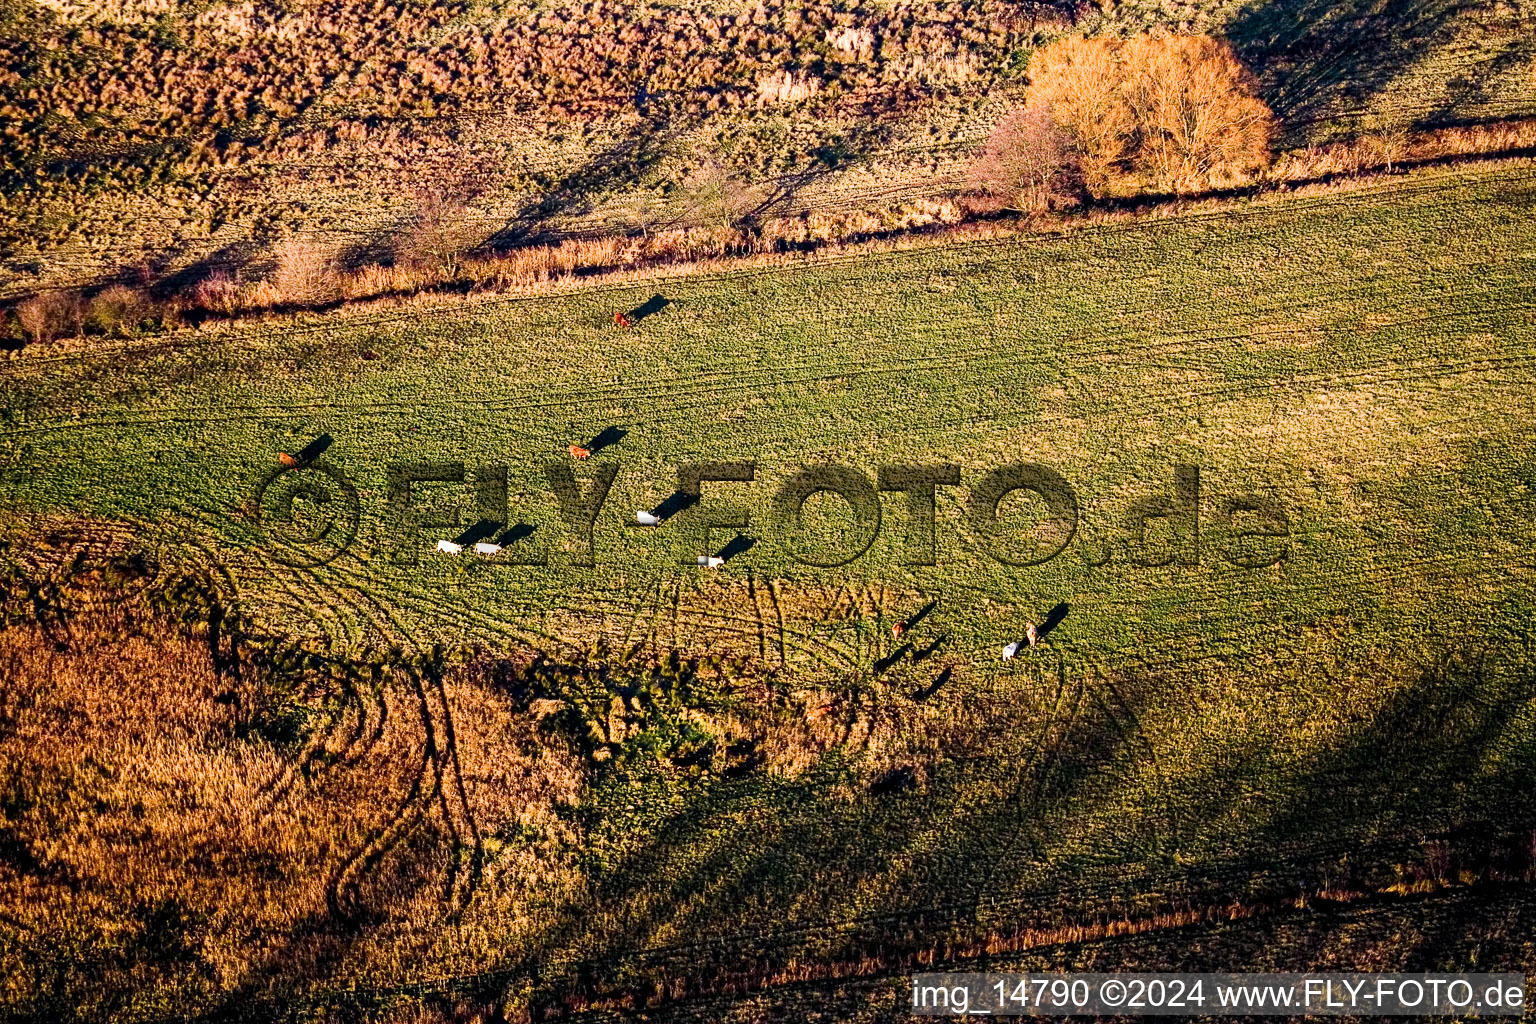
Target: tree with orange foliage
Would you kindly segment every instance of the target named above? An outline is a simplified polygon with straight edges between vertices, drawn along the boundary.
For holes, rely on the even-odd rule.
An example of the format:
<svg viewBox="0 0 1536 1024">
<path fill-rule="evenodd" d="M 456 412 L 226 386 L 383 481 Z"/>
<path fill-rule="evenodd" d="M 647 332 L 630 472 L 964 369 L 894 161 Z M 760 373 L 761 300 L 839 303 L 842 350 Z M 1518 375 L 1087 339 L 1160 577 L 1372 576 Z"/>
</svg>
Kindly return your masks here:
<svg viewBox="0 0 1536 1024">
<path fill-rule="evenodd" d="M 1268 165 L 1274 117 L 1254 91 L 1254 81 L 1226 43 L 1209 37 L 1155 33 L 1129 39 L 1065 37 L 1039 50 L 1031 61 L 1025 109 L 1047 111 L 1054 124 L 1071 139 L 1087 190 L 1096 197 L 1152 189 L 1185 192 L 1242 181 Z"/>
<path fill-rule="evenodd" d="M 1121 47 L 1122 91 L 1132 112 L 1139 136 L 1133 159 L 1134 168 L 1153 186 L 1181 192 L 1226 185 L 1246 178 L 1269 164 L 1273 117 L 1267 106 L 1253 94 L 1253 80 L 1227 43 L 1205 36 L 1151 35 L 1130 39 Z"/>
</svg>

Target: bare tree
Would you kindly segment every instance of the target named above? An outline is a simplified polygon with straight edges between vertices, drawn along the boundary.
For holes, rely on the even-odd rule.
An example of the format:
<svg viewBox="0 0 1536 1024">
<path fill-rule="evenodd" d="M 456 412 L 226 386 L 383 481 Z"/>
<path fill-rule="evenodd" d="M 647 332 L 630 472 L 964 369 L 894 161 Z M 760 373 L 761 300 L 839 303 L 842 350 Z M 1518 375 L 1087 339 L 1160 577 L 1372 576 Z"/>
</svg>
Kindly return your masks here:
<svg viewBox="0 0 1536 1024">
<path fill-rule="evenodd" d="M 717 227 L 734 227 L 752 208 L 752 197 L 749 189 L 726 165 L 717 159 L 710 159 L 686 177 L 680 184 L 680 196 L 686 218 L 699 225 Z"/>
<path fill-rule="evenodd" d="M 667 207 L 651 189 L 643 189 L 630 194 L 621 204 L 618 211 L 628 225 L 639 231 L 642 236 L 646 236 L 667 218 Z"/>
<path fill-rule="evenodd" d="M 469 208 L 460 190 L 448 185 L 431 185 L 416 189 L 414 205 L 405 228 L 396 238 L 394 248 L 396 259 L 409 265 L 432 266 L 448 279 L 456 277 L 465 257 L 484 240 L 471 221 Z"/>
<path fill-rule="evenodd" d="M 1036 52 L 1029 66 L 1028 104 L 1049 111 L 1055 123 L 1073 139 L 1088 191 L 1099 197 L 1110 192 L 1116 172 L 1132 141 L 1135 123 L 1121 87 L 1116 40 L 1066 37 Z"/>
<path fill-rule="evenodd" d="M 19 321 L 24 330 L 32 336 L 34 344 L 40 344 L 51 339 L 56 325 L 56 320 L 51 293 L 41 293 L 27 299 L 17 305 L 16 312 Z"/>
<path fill-rule="evenodd" d="M 1080 200 L 1083 185 L 1081 162 L 1070 135 L 1057 126 L 1049 109 L 1036 105 L 1017 108 L 1005 115 L 993 129 L 969 175 L 973 186 L 999 197 L 1019 212 L 1034 212 Z"/>
<path fill-rule="evenodd" d="M 41 343 L 59 336 L 66 328 L 73 327 L 77 338 L 83 337 L 86 320 L 86 305 L 80 292 L 72 290 L 38 293 L 17 305 L 16 314 L 24 330 L 32 336 L 34 343 Z"/>
<path fill-rule="evenodd" d="M 1381 129 L 1370 136 L 1369 141 L 1383 163 L 1387 173 L 1392 173 L 1395 164 L 1401 161 L 1412 142 L 1412 134 L 1406 126 L 1392 125 Z"/>
<path fill-rule="evenodd" d="M 331 260 L 321 247 L 313 240 L 300 237 L 290 237 L 280 244 L 276 251 L 277 262 L 272 281 L 277 288 L 283 302 L 305 305 L 319 304 L 337 299 L 340 293 L 338 278 Z"/>
</svg>

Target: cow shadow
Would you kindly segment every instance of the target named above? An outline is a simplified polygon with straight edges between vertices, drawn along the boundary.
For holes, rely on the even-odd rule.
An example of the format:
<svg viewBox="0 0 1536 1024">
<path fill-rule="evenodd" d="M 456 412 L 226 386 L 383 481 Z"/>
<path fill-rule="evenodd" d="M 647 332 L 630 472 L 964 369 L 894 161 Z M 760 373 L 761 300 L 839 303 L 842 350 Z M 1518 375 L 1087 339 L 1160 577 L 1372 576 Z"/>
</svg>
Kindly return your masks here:
<svg viewBox="0 0 1536 1024">
<path fill-rule="evenodd" d="M 666 298 L 659 294 L 654 294 L 642 304 L 628 311 L 625 315 L 632 323 L 637 323 L 660 312 L 672 303 Z"/>
<path fill-rule="evenodd" d="M 585 446 L 591 454 L 595 454 L 605 449 L 617 445 L 628 435 L 628 430 L 610 425 L 588 442 Z"/>
<path fill-rule="evenodd" d="M 755 538 L 738 535 L 725 545 L 716 556 L 727 562 L 751 549 L 756 543 Z"/>
<path fill-rule="evenodd" d="M 1044 640 L 1068 615 L 1070 608 L 1066 602 L 1060 602 L 1050 610 L 1046 617 L 1037 628 L 1037 640 Z"/>
</svg>

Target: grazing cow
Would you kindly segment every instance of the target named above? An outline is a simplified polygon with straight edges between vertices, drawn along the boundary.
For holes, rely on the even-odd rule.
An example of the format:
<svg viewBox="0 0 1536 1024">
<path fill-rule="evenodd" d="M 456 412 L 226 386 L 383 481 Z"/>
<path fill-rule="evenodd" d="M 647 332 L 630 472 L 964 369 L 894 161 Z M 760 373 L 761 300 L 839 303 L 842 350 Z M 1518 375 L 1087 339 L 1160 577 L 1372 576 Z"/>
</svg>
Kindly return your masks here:
<svg viewBox="0 0 1536 1024">
<path fill-rule="evenodd" d="M 894 623 L 892 627 L 893 638 L 900 639 L 907 629 L 907 624 L 905 620 Z"/>
<path fill-rule="evenodd" d="M 717 568 L 724 564 L 724 559 L 716 556 L 706 556 L 702 555 L 697 557 L 697 564 L 702 567 Z"/>
<path fill-rule="evenodd" d="M 1026 638 L 1030 647 L 1037 647 L 1038 639 L 1037 628 L 1033 622 L 1026 623 Z"/>
<path fill-rule="evenodd" d="M 569 449 L 571 456 L 578 460 L 583 460 L 589 457 L 591 453 L 588 449 L 572 444 Z"/>
<path fill-rule="evenodd" d="M 649 512 L 643 511 L 636 511 L 636 520 L 638 524 L 648 526 L 657 526 L 661 522 L 660 518 Z"/>
<path fill-rule="evenodd" d="M 462 551 L 462 545 L 446 539 L 437 541 L 436 548 L 437 552 L 453 555 L 459 555 Z"/>
<path fill-rule="evenodd" d="M 497 555 L 502 549 L 502 545 L 484 541 L 475 543 L 475 552 L 480 555 Z"/>
<path fill-rule="evenodd" d="M 279 452 L 278 459 L 281 465 L 287 468 L 294 468 L 297 464 L 297 460 L 291 455 L 285 452 Z"/>
<path fill-rule="evenodd" d="M 1003 648 L 1002 655 L 1002 660 L 1006 661 L 1013 659 L 1019 648 L 1018 642 L 1011 642 Z"/>
<path fill-rule="evenodd" d="M 624 312 L 621 311 L 614 314 L 614 321 L 616 325 L 626 329 L 632 327 L 632 322 Z"/>
</svg>

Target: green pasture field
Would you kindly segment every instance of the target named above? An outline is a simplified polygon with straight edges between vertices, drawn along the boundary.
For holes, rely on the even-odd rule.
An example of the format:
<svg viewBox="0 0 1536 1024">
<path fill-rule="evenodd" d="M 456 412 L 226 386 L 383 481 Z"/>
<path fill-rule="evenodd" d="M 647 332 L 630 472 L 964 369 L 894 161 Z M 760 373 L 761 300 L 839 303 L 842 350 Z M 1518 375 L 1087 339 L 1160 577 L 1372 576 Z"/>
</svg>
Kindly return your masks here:
<svg viewBox="0 0 1536 1024">
<path fill-rule="evenodd" d="M 1340 862 L 1383 870 L 1428 835 L 1476 821 L 1530 829 L 1530 806 L 1511 802 L 1535 780 L 1532 629 L 1536 578 L 1536 171 L 1433 170 L 1351 191 L 1288 197 L 1051 237 L 951 245 L 538 299 L 499 298 L 331 315 L 10 361 L 0 377 L 0 452 L 13 551 L 63 523 L 131 523 L 166 553 L 225 573 L 245 612 L 265 630 L 347 646 L 530 645 L 544 650 L 724 654 L 756 661 L 787 693 L 812 686 L 864 700 L 847 742 L 800 773 L 708 780 L 637 754 L 618 758 L 592 794 L 585 902 L 551 908 L 512 888 L 491 893 L 393 959 L 341 958 L 335 975 L 365 986 L 584 959 L 621 981 L 694 966 L 725 949 L 769 947 L 772 961 L 843 955 L 872 929 L 935 928 L 957 913 L 985 928 L 1233 899 L 1323 881 Z M 834 463 L 876 479 L 880 466 L 955 464 L 962 482 L 936 488 L 934 565 L 906 565 L 904 495 L 882 495 L 879 534 L 854 561 L 824 569 L 792 557 L 772 498 L 793 473 Z M 1079 506 L 1071 539 L 1056 557 L 1031 567 L 993 558 L 1061 540 L 1027 491 L 1002 500 L 998 541 L 978 537 L 967 510 L 973 488 L 994 468 L 1047 466 L 1069 484 Z M 534 529 L 494 558 L 432 552 L 484 513 L 482 467 L 506 466 L 506 521 Z M 754 460 L 752 483 L 704 483 L 701 503 L 654 530 L 626 525 L 673 493 L 680 463 Z M 584 484 L 603 466 L 618 466 L 587 550 L 565 525 L 544 474 L 553 463 Z M 391 466 L 464 463 L 465 482 L 415 484 L 410 515 L 443 524 L 405 528 L 389 503 Z M 1199 535 L 1167 515 L 1132 537 L 1127 513 L 1174 499 L 1177 467 L 1198 467 Z M 684 560 L 731 544 L 731 529 L 694 548 L 690 522 L 745 509 L 754 544 L 712 571 Z M 921 786 L 871 796 L 858 760 L 925 764 Z M 858 530 L 836 497 L 806 503 L 808 530 L 835 547 Z M 1062 604 L 1066 613 L 1042 647 L 1003 664 L 999 650 Z M 277 459 L 329 434 L 320 462 L 282 473 Z M 628 433 L 581 464 L 565 451 L 613 427 Z M 290 521 L 274 496 L 302 477 L 316 484 Z M 612 318 L 663 298 L 627 332 Z M 347 485 L 357 490 L 357 535 L 346 528 Z M 899 641 L 889 626 L 933 606 Z"/>
<path fill-rule="evenodd" d="M 353 641 L 436 643 L 503 639 L 561 643 L 541 627 L 555 610 L 607 614 L 609 628 L 629 628 L 661 587 L 691 591 L 759 579 L 793 586 L 859 584 L 941 600 L 927 623 L 948 632 L 953 649 L 983 660 L 1062 600 L 1070 604 L 1070 634 L 1105 657 L 1171 646 L 1187 653 L 1247 649 L 1257 630 L 1290 629 L 1349 612 L 1394 635 L 1447 595 L 1472 605 L 1527 583 L 1536 496 L 1530 492 L 1532 280 L 1536 267 L 1529 170 L 1442 174 L 1341 195 L 1295 199 L 1055 239 L 974 244 L 537 300 L 511 299 L 311 320 L 11 363 L 4 376 L 6 494 L 18 508 L 147 524 L 229 567 L 252 606 L 289 608 L 286 629 Z M 936 488 L 934 566 L 908 565 L 906 498 L 887 493 L 874 543 L 851 563 L 822 570 L 792 557 L 772 499 L 793 472 L 833 463 L 876 481 L 879 466 L 956 464 L 963 482 Z M 1047 554 L 1071 530 L 1023 490 L 1000 503 L 1001 539 L 983 543 L 966 515 L 970 491 L 990 470 L 1027 462 L 1064 477 L 1079 505 L 1075 534 L 1058 556 L 1034 567 L 1005 564 Z M 754 460 L 753 483 L 704 483 L 702 502 L 652 531 L 627 526 L 674 491 L 681 464 Z M 557 463 L 581 486 L 610 464 L 618 468 L 587 545 L 563 521 L 543 467 Z M 1126 537 L 1125 519 L 1136 503 L 1172 499 L 1177 465 L 1199 467 L 1199 541 L 1183 521 L 1151 520 L 1143 544 Z M 805 506 L 815 561 L 840 560 L 859 548 L 845 502 L 823 494 Z M 334 440 L 321 459 L 357 487 L 357 537 L 338 554 L 346 496 L 315 467 L 277 476 L 279 456 L 324 435 Z M 535 528 L 495 558 L 435 555 L 435 539 L 456 537 L 483 516 Z M 683 563 L 726 546 L 735 531 L 712 531 L 706 549 L 698 523 L 745 510 L 755 545 L 712 572 Z M 391 467 L 463 464 L 463 483 L 417 482 L 405 515 L 389 506 Z M 290 523 L 280 495 L 305 476 L 338 493 L 330 503 L 296 502 Z M 1235 512 L 1235 528 L 1285 531 L 1285 538 L 1231 538 L 1231 501 L 1262 499 L 1282 514 Z M 582 464 L 565 451 L 612 427 L 626 434 Z M 666 304 L 625 332 L 611 318 L 657 294 Z M 507 467 L 506 504 L 478 497 L 495 466 Z M 316 543 L 289 540 L 327 527 Z"/>
</svg>

